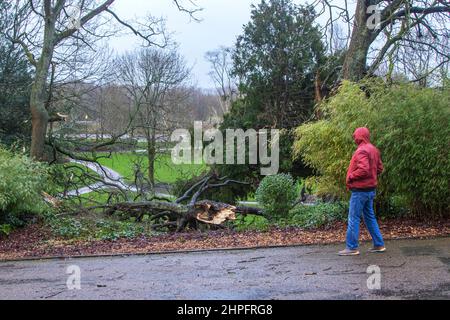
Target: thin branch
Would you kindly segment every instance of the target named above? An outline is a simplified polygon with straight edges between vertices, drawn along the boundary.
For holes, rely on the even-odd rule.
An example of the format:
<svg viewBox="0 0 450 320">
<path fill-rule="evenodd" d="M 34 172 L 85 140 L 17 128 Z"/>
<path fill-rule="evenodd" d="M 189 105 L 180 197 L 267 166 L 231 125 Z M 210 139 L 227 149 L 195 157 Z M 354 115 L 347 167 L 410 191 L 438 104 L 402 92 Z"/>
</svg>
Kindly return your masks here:
<svg viewBox="0 0 450 320">
<path fill-rule="evenodd" d="M 101 13 L 107 10 L 109 7 L 115 0 L 106 0 L 106 1 L 91 11 L 80 19 L 80 27 L 84 26 L 84 25 L 97 16 Z M 78 28 L 72 28 L 61 32 L 57 33 L 55 37 L 55 45 L 59 43 L 63 40 L 71 36 L 79 30 Z"/>
<path fill-rule="evenodd" d="M 128 23 L 122 20 L 116 13 L 109 9 L 107 9 L 104 11 L 112 15 L 116 21 L 124 26 L 133 32 L 135 35 L 140 37 L 148 42 L 149 44 L 159 46 L 157 47 L 164 48 L 167 44 L 167 40 L 166 36 L 163 31 L 159 32 L 154 31 L 153 28 L 150 28 L 151 33 L 147 35 L 142 34 L 142 33 Z M 164 39 L 164 41 L 162 45 L 154 42 L 150 39 L 155 36 L 157 35 L 163 35 Z"/>
<path fill-rule="evenodd" d="M 189 3 L 194 7 L 191 9 L 189 9 L 184 6 L 181 3 L 180 5 L 180 0 L 172 0 L 180 11 L 188 13 L 193 20 L 199 22 L 197 21 L 201 21 L 201 19 L 195 17 L 195 13 L 203 11 L 203 8 L 199 8 L 197 4 L 192 0 L 189 0 Z"/>
</svg>

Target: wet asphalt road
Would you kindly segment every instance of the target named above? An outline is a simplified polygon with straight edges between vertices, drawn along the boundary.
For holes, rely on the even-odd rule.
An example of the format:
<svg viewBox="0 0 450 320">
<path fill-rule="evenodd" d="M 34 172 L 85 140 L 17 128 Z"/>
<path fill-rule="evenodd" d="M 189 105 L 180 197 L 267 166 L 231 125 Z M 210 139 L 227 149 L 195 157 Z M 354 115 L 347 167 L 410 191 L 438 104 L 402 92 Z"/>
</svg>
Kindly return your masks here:
<svg viewBox="0 0 450 320">
<path fill-rule="evenodd" d="M 365 242 L 362 247 L 362 255 L 358 257 L 339 257 L 335 254 L 342 246 L 310 246 L 239 251 L 229 251 L 117 257 L 89 258 L 58 260 L 11 262 L 0 262 L 0 299 L 201 299 L 236 299 L 240 300 L 279 299 L 450 299 L 450 237 L 431 240 L 405 240 L 388 242 L 388 252 L 381 254 L 365 253 L 370 244 Z M 81 272 L 80 282 L 81 290 L 67 290 L 67 267 L 77 265 Z M 373 265 L 380 266 L 381 290 L 369 290 L 367 284 L 368 277 L 367 268 Z"/>
</svg>

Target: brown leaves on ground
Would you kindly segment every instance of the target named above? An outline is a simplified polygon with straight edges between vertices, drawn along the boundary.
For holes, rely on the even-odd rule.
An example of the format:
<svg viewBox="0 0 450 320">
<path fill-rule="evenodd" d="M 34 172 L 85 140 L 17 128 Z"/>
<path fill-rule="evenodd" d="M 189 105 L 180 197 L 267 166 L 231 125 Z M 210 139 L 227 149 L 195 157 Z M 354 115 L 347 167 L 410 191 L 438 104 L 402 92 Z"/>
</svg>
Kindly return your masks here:
<svg viewBox="0 0 450 320">
<path fill-rule="evenodd" d="M 89 255 L 130 254 L 204 249 L 239 248 L 312 244 L 327 244 L 345 241 L 346 223 L 337 223 L 329 227 L 312 230 L 305 230 L 296 228 L 280 229 L 272 229 L 266 232 L 249 231 L 245 232 L 235 232 L 230 230 L 205 233 L 196 232 L 179 234 L 171 234 L 149 237 L 143 237 L 131 239 L 122 239 L 115 241 L 79 241 L 58 239 L 52 236 L 51 232 L 41 225 L 33 225 L 15 232 L 8 237 L 0 239 L 0 260 L 8 260 L 28 258 L 57 257 L 71 257 Z M 381 222 L 380 227 L 385 239 L 417 238 L 446 236 L 450 236 L 450 219 L 436 221 L 390 220 Z M 361 241 L 370 240 L 370 236 L 362 225 L 361 230 Z"/>
</svg>

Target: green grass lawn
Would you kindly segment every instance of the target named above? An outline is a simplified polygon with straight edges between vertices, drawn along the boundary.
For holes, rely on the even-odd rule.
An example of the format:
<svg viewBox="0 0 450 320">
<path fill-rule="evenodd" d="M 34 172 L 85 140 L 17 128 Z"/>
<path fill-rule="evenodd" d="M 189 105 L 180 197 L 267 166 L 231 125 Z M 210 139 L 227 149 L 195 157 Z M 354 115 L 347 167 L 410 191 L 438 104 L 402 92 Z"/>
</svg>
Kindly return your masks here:
<svg viewBox="0 0 450 320">
<path fill-rule="evenodd" d="M 207 170 L 207 165 L 174 165 L 169 154 L 163 154 L 158 156 L 155 165 L 155 178 L 157 182 L 168 183 L 173 183 L 181 179 L 188 179 L 196 175 L 200 175 Z M 134 170 L 135 164 L 139 163 L 144 171 L 145 168 L 145 175 L 147 173 L 148 160 L 146 154 L 126 153 L 117 153 L 108 158 L 102 159 L 98 162 L 103 165 L 116 171 L 122 175 L 128 181 L 134 181 Z"/>
</svg>

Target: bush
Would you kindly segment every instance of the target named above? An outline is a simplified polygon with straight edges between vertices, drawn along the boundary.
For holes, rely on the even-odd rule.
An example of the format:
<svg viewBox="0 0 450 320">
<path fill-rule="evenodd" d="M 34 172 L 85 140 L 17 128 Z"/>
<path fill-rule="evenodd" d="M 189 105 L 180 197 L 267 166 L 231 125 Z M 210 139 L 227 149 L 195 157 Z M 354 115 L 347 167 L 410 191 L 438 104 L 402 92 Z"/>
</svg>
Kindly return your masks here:
<svg viewBox="0 0 450 320">
<path fill-rule="evenodd" d="M 249 231 L 266 231 L 270 228 L 270 224 L 268 220 L 266 218 L 259 216 L 252 215 L 248 215 L 246 216 L 240 216 L 233 222 L 233 226 L 234 224 L 236 230 L 240 232 Z"/>
<path fill-rule="evenodd" d="M 269 220 L 277 219 L 287 215 L 297 197 L 297 194 L 293 178 L 288 174 L 277 174 L 279 175 L 268 176 L 263 179 L 256 192 L 256 200 L 263 206 L 265 214 Z"/>
<path fill-rule="evenodd" d="M 346 221 L 348 213 L 348 202 L 325 203 L 321 202 L 315 205 L 298 205 L 291 209 L 286 217 L 281 218 L 277 221 L 270 221 L 263 217 L 251 215 L 244 217 L 240 216 L 233 223 L 237 231 L 267 231 L 273 226 L 281 228 L 288 228 L 293 227 L 311 229 L 328 226 L 337 221 Z"/>
<path fill-rule="evenodd" d="M 48 208 L 43 199 L 41 193 L 48 184 L 48 169 L 46 165 L 32 161 L 27 156 L 15 154 L 0 147 L 0 224 L 9 224 L 12 226 L 18 226 L 23 222 L 22 217 L 26 215 L 34 215 L 43 213 Z"/>
<path fill-rule="evenodd" d="M 59 217 L 54 214 L 50 214 L 46 216 L 46 222 L 54 235 L 66 239 L 93 239 L 113 241 L 123 238 L 133 238 L 145 234 L 145 229 L 143 225 L 130 221 L 119 221 L 113 220 L 95 219 L 84 217 Z"/>
<path fill-rule="evenodd" d="M 0 227 L 0 238 L 3 234 L 4 235 L 8 236 L 11 232 L 12 230 L 12 226 L 8 224 L 1 224 Z"/>
<path fill-rule="evenodd" d="M 348 210 L 348 206 L 346 202 L 338 202 L 336 203 L 319 203 L 313 206 L 299 205 L 292 209 L 289 214 L 289 219 L 284 222 L 285 225 L 305 228 L 317 228 L 329 225 L 337 221 L 345 221 Z"/>
<path fill-rule="evenodd" d="M 421 88 L 408 84 L 404 84 L 387 87 L 382 83 L 374 80 L 364 83 L 364 91 L 359 84 L 344 82 L 337 94 L 320 107 L 324 116 L 323 120 L 303 125 L 297 129 L 297 138 L 294 148 L 297 156 L 301 156 L 305 162 L 314 168 L 318 174 L 318 193 L 335 195 L 343 199 L 348 196 L 345 184 L 346 171 L 353 152 L 356 147 L 352 139 L 352 133 L 357 127 L 366 126 L 371 130 L 373 143 L 381 150 L 385 171 L 380 180 L 379 189 L 380 199 L 389 204 L 389 198 L 397 197 L 402 199 L 410 212 L 416 215 L 431 216 L 438 216 L 449 212 L 450 185 L 450 165 L 448 147 L 448 138 L 450 134 L 450 90 L 444 89 Z"/>
<path fill-rule="evenodd" d="M 54 234 L 58 236 L 63 238 L 70 239 L 79 238 L 87 234 L 88 234 L 88 229 L 81 222 L 72 217 L 62 217 L 50 216 L 52 217 L 47 217 L 46 221 L 49 226 Z"/>
<path fill-rule="evenodd" d="M 95 235 L 96 239 L 114 241 L 122 238 L 126 238 L 131 239 L 144 234 L 144 230 L 143 226 L 141 226 L 133 222 L 123 221 L 98 221 L 97 226 L 98 230 Z"/>
</svg>

